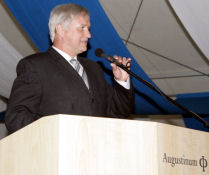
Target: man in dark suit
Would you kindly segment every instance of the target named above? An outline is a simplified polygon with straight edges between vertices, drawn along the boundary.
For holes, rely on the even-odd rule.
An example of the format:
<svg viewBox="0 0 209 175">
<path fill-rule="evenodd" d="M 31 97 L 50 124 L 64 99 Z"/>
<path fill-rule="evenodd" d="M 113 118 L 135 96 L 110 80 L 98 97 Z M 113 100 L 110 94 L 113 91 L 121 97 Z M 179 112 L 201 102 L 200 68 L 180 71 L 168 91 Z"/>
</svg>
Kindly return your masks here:
<svg viewBox="0 0 209 175">
<path fill-rule="evenodd" d="M 74 4 L 66 4 L 55 7 L 51 12 L 49 22 L 50 37 L 54 45 L 49 48 L 47 52 L 35 54 L 22 59 L 17 66 L 17 77 L 14 82 L 10 97 L 5 119 L 6 126 L 10 133 L 15 131 L 23 127 L 44 116 L 56 114 L 70 114 L 92 116 L 127 118 L 133 109 L 134 99 L 134 93 L 130 81 L 129 74 L 114 64 L 111 64 L 113 70 L 114 80 L 114 87 L 110 86 L 105 80 L 102 70 L 98 64 L 88 59 L 77 56 L 79 54 L 86 51 L 88 39 L 91 38 L 89 12 L 81 6 Z M 123 57 L 114 56 L 115 59 L 125 65 L 132 59 Z"/>
</svg>

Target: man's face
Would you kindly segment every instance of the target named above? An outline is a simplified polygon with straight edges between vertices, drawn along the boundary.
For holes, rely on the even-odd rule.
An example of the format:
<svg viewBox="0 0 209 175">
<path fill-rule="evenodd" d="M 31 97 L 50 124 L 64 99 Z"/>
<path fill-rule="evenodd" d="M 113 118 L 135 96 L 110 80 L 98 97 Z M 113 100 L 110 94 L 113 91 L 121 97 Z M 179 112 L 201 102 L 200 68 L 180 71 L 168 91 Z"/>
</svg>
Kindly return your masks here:
<svg viewBox="0 0 209 175">
<path fill-rule="evenodd" d="M 65 48 L 72 57 L 73 55 L 73 57 L 87 50 L 87 47 L 88 39 L 91 38 L 91 35 L 89 30 L 90 26 L 90 20 L 89 16 L 85 15 L 78 15 L 72 20 L 67 28 L 68 29 L 63 29 L 63 44 Z"/>
</svg>

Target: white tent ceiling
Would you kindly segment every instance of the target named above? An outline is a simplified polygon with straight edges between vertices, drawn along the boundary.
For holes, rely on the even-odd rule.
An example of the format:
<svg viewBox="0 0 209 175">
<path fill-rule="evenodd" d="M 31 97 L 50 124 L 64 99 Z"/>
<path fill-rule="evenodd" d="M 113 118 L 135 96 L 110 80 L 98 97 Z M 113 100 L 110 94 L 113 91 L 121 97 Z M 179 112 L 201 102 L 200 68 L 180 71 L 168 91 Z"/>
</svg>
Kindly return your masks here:
<svg viewBox="0 0 209 175">
<path fill-rule="evenodd" d="M 180 0 L 169 0 L 170 3 L 178 17 L 182 22 L 183 23 L 185 28 L 198 46 L 205 56 L 209 59 L 209 37 L 208 33 L 209 29 L 209 21 L 208 23 L 209 17 L 209 1 L 201 1 L 201 2 L 194 0 L 184 0 L 183 2 Z"/>
<path fill-rule="evenodd" d="M 171 96 L 178 94 L 186 93 L 209 92 L 209 67 L 205 57 L 201 54 L 199 50 L 187 33 L 169 5 L 168 0 L 100 0 L 100 2 L 115 28 L 126 45 L 134 57 L 143 69 L 162 91 Z M 36 48 L 31 43 L 21 28 L 12 17 L 5 5 L 0 1 L 0 22 L 1 20 L 0 30 L 0 95 L 8 98 L 11 88 L 12 82 L 15 77 L 15 67 L 17 62 L 22 56 L 26 56 L 35 52 Z"/>
<path fill-rule="evenodd" d="M 167 94 L 174 97 L 177 94 L 188 93 L 205 92 L 209 92 L 209 67 L 205 58 L 198 50 L 176 17 L 167 0 L 129 0 L 131 1 L 123 0 L 100 0 L 101 3 L 110 19 L 121 37 L 124 41 L 134 57 L 143 69 L 158 86 L 162 90 Z"/>
</svg>

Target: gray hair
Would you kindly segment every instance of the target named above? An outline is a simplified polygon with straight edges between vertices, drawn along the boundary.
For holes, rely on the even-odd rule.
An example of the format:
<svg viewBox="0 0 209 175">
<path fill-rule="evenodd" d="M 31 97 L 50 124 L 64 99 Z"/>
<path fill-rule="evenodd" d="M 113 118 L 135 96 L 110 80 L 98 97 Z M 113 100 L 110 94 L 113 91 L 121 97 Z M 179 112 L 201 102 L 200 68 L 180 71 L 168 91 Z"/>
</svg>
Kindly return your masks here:
<svg viewBox="0 0 209 175">
<path fill-rule="evenodd" d="M 79 5 L 75 4 L 62 4 L 57 6 L 51 11 L 48 25 L 49 27 L 49 32 L 51 41 L 54 42 L 55 33 L 55 29 L 58 24 L 60 24 L 64 27 L 62 28 L 67 28 L 72 20 L 73 20 L 73 18 L 81 14 L 90 16 L 89 15 L 89 11 L 85 8 Z"/>
</svg>

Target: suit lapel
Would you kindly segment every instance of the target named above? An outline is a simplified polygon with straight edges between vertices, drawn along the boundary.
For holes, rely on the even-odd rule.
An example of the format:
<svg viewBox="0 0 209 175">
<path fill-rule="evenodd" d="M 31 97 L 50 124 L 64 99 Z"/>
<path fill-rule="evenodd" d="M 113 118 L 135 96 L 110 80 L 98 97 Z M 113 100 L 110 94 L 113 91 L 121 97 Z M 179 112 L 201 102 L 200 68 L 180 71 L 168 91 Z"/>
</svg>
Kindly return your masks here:
<svg viewBox="0 0 209 175">
<path fill-rule="evenodd" d="M 72 85 L 72 83 L 77 83 L 77 88 L 82 89 L 88 92 L 89 93 L 88 89 L 85 84 L 83 80 L 80 76 L 74 69 L 67 60 L 60 55 L 57 51 L 50 47 L 48 51 L 55 63 L 60 70 L 61 73 L 66 81 L 67 83 L 68 81 L 69 85 Z M 83 67 L 85 66 L 81 63 Z M 88 78 L 88 73 L 87 76 Z"/>
</svg>

